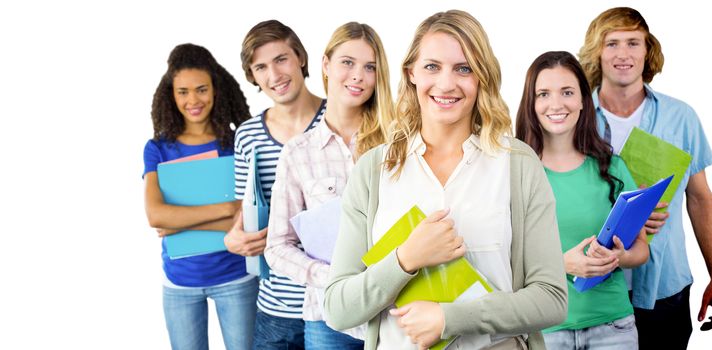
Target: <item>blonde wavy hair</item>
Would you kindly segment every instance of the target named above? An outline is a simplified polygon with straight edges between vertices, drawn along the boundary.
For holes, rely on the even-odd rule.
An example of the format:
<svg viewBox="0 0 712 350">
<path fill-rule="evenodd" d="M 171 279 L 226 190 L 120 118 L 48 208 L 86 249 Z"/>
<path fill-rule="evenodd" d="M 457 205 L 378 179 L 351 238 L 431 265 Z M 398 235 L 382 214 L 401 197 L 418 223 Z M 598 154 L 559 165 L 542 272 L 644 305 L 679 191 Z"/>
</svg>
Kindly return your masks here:
<svg viewBox="0 0 712 350">
<path fill-rule="evenodd" d="M 366 24 L 350 22 L 339 26 L 334 32 L 326 47 L 324 55 L 330 59 L 337 47 L 346 42 L 353 40 L 363 40 L 373 49 L 376 61 L 376 84 L 373 94 L 365 103 L 362 121 L 358 131 L 357 146 L 357 154 L 361 155 L 372 148 L 385 142 L 386 138 L 386 127 L 393 120 L 394 110 L 392 95 L 390 87 L 390 79 L 388 65 L 383 45 L 379 37 L 373 28 Z M 328 79 L 322 70 L 322 78 L 325 91 L 328 98 Z"/>
<path fill-rule="evenodd" d="M 467 62 L 479 81 L 479 86 L 476 104 L 472 111 L 471 128 L 472 133 L 479 136 L 482 149 L 486 154 L 493 155 L 501 149 L 507 149 L 500 142 L 503 135 L 511 135 L 511 121 L 508 108 L 500 95 L 501 73 L 499 63 L 492 50 L 487 36 L 480 23 L 469 13 L 459 10 L 448 10 L 450 11 L 436 13 L 423 21 L 416 30 L 415 35 L 401 67 L 401 78 L 396 105 L 397 114 L 388 139 L 389 146 L 384 163 L 387 170 L 396 169 L 394 177 L 399 176 L 406 157 L 407 150 L 412 139 L 422 126 L 421 111 L 417 96 L 416 87 L 409 79 L 409 72 L 418 57 L 421 43 L 424 36 L 429 33 L 443 33 L 451 36 L 459 42 Z"/>
<path fill-rule="evenodd" d="M 601 53 L 604 47 L 604 39 L 608 33 L 616 31 L 634 31 L 639 30 L 645 33 L 645 42 L 647 51 L 645 59 L 645 67 L 642 75 L 644 82 L 650 83 L 655 75 L 662 71 L 664 60 L 661 45 L 654 35 L 650 33 L 649 28 L 644 18 L 637 10 L 627 7 L 616 7 L 605 11 L 595 18 L 590 24 L 585 37 L 585 42 L 579 53 L 579 60 L 586 74 L 590 86 L 592 90 L 600 86 L 602 78 L 600 59 Z"/>
</svg>

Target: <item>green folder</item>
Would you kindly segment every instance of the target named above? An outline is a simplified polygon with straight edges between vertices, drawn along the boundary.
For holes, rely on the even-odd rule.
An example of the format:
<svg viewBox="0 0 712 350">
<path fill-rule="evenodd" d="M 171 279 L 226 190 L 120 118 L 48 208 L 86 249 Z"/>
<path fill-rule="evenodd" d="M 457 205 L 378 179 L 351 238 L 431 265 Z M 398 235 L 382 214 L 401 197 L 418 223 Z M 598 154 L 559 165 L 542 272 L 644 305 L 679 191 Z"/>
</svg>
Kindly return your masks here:
<svg viewBox="0 0 712 350">
<path fill-rule="evenodd" d="M 387 256 L 394 249 L 404 243 L 414 228 L 427 217 L 417 206 L 414 206 L 400 218 L 362 258 L 362 262 L 367 266 L 374 264 Z"/>
<path fill-rule="evenodd" d="M 689 154 L 673 145 L 636 127 L 631 132 L 620 154 L 638 186 L 642 185 L 651 186 L 661 179 L 675 175 L 660 201 L 669 203 L 673 198 L 679 186 L 692 159 Z M 655 209 L 656 212 L 665 212 L 667 208 Z M 653 235 L 648 235 L 648 242 L 652 241 Z"/>
<path fill-rule="evenodd" d="M 491 286 L 466 259 L 462 257 L 450 262 L 432 267 L 422 268 L 417 275 L 402 289 L 395 302 L 396 307 L 400 307 L 414 301 L 420 300 L 449 303 L 453 302 L 465 292 L 472 287 L 477 290 L 487 293 L 492 292 Z M 365 265 L 369 266 L 379 261 L 404 242 L 413 230 L 426 216 L 417 206 L 413 206 L 410 210 L 403 215 L 362 258 Z M 456 339 L 454 337 L 446 340 L 442 340 L 429 349 L 438 350 L 443 349 Z"/>
</svg>

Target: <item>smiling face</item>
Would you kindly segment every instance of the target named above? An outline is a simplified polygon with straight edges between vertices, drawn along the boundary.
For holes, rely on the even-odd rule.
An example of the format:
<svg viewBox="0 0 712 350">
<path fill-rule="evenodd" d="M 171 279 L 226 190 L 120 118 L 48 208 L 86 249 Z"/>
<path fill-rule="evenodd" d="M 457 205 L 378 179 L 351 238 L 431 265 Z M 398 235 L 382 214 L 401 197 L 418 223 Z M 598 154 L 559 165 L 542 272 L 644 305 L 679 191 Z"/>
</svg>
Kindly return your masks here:
<svg viewBox="0 0 712 350">
<path fill-rule="evenodd" d="M 637 30 L 635 31 L 616 31 L 608 33 L 604 38 L 604 45 L 602 50 L 600 59 L 602 78 L 602 85 L 608 85 L 618 87 L 625 87 L 639 84 L 642 88 L 643 80 L 642 76 L 645 66 L 645 60 L 647 51 L 646 47 L 645 38 L 646 34 L 643 31 Z"/>
<path fill-rule="evenodd" d="M 253 56 L 253 61 L 250 68 L 256 82 L 261 89 L 277 104 L 288 104 L 295 101 L 300 95 L 304 89 L 304 77 L 302 73 L 302 62 L 291 47 L 284 41 L 272 41 L 256 49 Z"/>
<path fill-rule="evenodd" d="M 376 83 L 376 61 L 374 50 L 362 39 L 345 41 L 333 51 L 331 58 L 324 56 L 322 68 L 325 75 L 328 79 L 328 98 L 330 103 L 342 104 L 349 107 L 360 107 L 373 95 Z"/>
<path fill-rule="evenodd" d="M 581 90 L 580 91 L 579 82 L 574 74 L 569 70 L 560 66 L 542 70 L 537 77 L 535 87 L 535 103 L 534 107 L 539 122 L 543 130 L 544 137 L 570 137 L 573 143 L 574 132 L 583 106 Z"/>
<path fill-rule="evenodd" d="M 173 92 L 177 107 L 187 123 L 203 123 L 207 122 L 213 106 L 214 96 L 214 91 L 210 75 L 205 71 L 197 69 L 182 69 L 173 77 Z"/>
<path fill-rule="evenodd" d="M 467 62 L 461 46 L 455 38 L 447 34 L 439 32 L 432 32 L 425 35 L 422 39 L 418 56 L 409 71 L 410 81 L 415 85 L 424 125 L 432 123 L 437 123 L 450 125 L 457 124 L 470 125 L 478 93 L 479 82 L 472 69 Z"/>
</svg>

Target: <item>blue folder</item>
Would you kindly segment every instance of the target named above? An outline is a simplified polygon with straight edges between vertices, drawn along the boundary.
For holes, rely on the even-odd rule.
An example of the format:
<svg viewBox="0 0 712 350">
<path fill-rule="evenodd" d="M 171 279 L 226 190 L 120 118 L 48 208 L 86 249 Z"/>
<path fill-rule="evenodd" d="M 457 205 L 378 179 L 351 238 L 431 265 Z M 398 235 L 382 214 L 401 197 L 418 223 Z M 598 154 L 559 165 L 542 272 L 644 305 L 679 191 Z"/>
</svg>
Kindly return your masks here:
<svg viewBox="0 0 712 350">
<path fill-rule="evenodd" d="M 598 243 L 610 249 L 614 246 L 613 235 L 617 235 L 624 245 L 625 249 L 629 249 L 670 183 L 674 176 L 669 176 L 650 187 L 633 191 L 622 192 L 617 199 L 597 237 Z M 609 274 L 589 278 L 579 277 L 574 277 L 574 286 L 577 291 L 582 292 L 592 288 L 607 279 L 611 275 Z"/>
<path fill-rule="evenodd" d="M 159 186 L 164 198 L 165 203 L 174 205 L 189 206 L 205 205 L 226 202 L 234 200 L 234 158 L 229 156 L 215 158 L 175 163 L 160 163 L 157 169 Z M 226 250 L 224 243 L 224 231 L 210 231 L 188 230 L 164 237 L 167 252 L 170 258 L 174 259 Z"/>
<path fill-rule="evenodd" d="M 242 202 L 243 210 L 243 230 L 246 232 L 255 232 L 263 229 L 268 226 L 269 210 L 269 206 L 263 192 L 258 166 L 259 155 L 255 147 L 252 152 L 251 160 L 249 165 L 244 197 Z M 258 276 L 262 279 L 269 279 L 269 267 L 263 255 L 246 257 L 246 269 L 248 273 Z"/>
</svg>

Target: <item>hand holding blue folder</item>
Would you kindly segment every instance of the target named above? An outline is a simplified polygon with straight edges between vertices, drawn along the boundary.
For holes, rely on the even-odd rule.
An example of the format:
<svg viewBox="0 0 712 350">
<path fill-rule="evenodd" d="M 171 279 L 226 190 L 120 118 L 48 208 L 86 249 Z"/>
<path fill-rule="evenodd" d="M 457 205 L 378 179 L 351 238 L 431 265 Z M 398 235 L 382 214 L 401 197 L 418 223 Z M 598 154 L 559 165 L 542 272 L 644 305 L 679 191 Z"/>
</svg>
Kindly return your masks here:
<svg viewBox="0 0 712 350">
<path fill-rule="evenodd" d="M 269 210 L 269 206 L 265 198 L 262 188 L 258 167 L 258 156 L 257 147 L 252 150 L 252 156 L 250 161 L 244 195 L 242 202 L 243 228 L 244 232 L 255 232 L 266 228 L 268 224 Z M 263 255 L 251 257 L 246 257 L 246 269 L 248 273 L 258 276 L 262 279 L 269 279 L 269 267 Z"/>
<path fill-rule="evenodd" d="M 654 185 L 650 187 L 633 191 L 622 192 L 617 199 L 597 237 L 598 244 L 610 249 L 614 246 L 613 235 L 617 236 L 622 242 L 626 250 L 630 248 L 641 229 L 649 217 L 673 178 L 673 175 L 659 181 Z M 574 277 L 574 286 L 577 291 L 582 292 L 594 287 L 609 277 L 610 273 L 605 275 L 587 278 L 579 277 Z"/>
<path fill-rule="evenodd" d="M 159 186 L 166 203 L 174 205 L 189 206 L 204 205 L 232 201 L 234 190 L 234 162 L 233 157 L 223 157 L 174 163 L 159 163 L 157 170 Z M 226 232 L 218 231 L 209 231 L 187 230 L 164 237 L 167 254 L 173 259 L 204 254 L 226 250 L 223 239 Z"/>
</svg>

